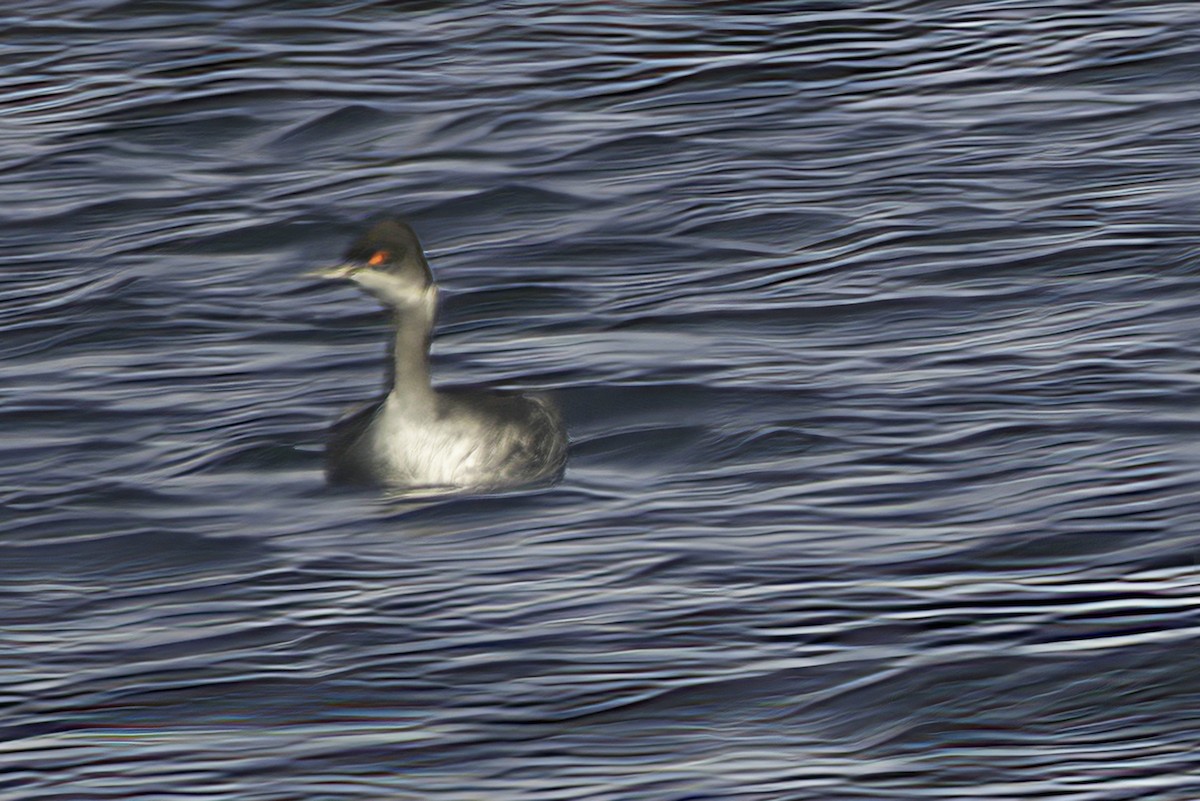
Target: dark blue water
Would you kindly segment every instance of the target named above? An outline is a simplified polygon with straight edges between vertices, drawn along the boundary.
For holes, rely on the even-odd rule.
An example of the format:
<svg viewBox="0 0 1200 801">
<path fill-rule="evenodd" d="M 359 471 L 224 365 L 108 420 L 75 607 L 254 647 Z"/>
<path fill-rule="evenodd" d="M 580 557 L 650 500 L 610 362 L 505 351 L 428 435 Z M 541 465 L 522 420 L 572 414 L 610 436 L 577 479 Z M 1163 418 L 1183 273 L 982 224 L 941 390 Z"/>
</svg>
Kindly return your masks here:
<svg viewBox="0 0 1200 801">
<path fill-rule="evenodd" d="M 55 2 L 0 18 L 0 622 L 0 800 L 214 799 L 246 801 L 451 800 L 1200 799 L 1200 571 L 1200 82 L 1200 7 L 1186 2 L 446 3 Z M 388 319 L 366 296 L 301 275 L 336 258 L 369 217 L 402 213 L 422 235 L 445 299 L 434 355 L 440 381 L 553 390 L 567 416 L 573 447 L 565 481 L 551 489 L 415 503 L 324 487 L 321 451 L 327 425 L 380 390 Z"/>
</svg>

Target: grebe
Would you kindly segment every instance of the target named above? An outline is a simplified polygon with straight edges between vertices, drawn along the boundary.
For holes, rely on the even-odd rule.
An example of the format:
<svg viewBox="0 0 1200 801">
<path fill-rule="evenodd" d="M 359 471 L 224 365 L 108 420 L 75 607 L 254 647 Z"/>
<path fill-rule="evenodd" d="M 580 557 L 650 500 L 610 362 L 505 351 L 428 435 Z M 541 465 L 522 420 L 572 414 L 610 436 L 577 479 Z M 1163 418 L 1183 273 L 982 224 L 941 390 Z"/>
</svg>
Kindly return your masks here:
<svg viewBox="0 0 1200 801">
<path fill-rule="evenodd" d="M 476 389 L 436 389 L 430 381 L 429 346 L 436 315 L 438 291 L 417 236 L 408 223 L 387 218 L 373 225 L 348 251 L 342 265 L 315 273 L 324 277 L 351 279 L 393 311 L 396 332 L 392 352 L 391 385 L 385 398 L 333 424 L 326 452 L 327 476 L 331 483 L 367 484 L 399 489 L 500 489 L 552 483 L 563 475 L 567 454 L 567 438 L 561 415 L 548 396 Z"/>
</svg>

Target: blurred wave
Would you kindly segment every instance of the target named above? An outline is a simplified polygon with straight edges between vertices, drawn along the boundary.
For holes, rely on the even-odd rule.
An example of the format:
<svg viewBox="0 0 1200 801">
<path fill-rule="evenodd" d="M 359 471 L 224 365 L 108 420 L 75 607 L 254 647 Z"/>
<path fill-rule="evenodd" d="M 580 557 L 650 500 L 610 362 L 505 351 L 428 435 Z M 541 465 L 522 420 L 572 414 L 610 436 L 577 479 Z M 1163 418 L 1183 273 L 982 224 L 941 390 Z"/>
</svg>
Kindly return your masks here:
<svg viewBox="0 0 1200 801">
<path fill-rule="evenodd" d="M 6 14 L 0 60 L 0 256 L 0 422 L 6 435 L 0 482 L 2 801 L 73 798 L 378 799 L 576 798 L 733 799 L 1099 798 L 1196 799 L 1198 684 L 1186 666 L 1197 642 L 1198 345 L 1198 8 L 1179 2 L 942 3 L 451 3 L 53 2 Z M 319 464 L 326 425 L 380 387 L 387 318 L 364 297 L 301 277 L 339 254 L 369 216 L 403 213 L 421 233 L 445 298 L 434 354 L 440 380 L 555 391 L 574 439 L 567 480 L 552 490 L 407 503 L 324 487 Z"/>
</svg>

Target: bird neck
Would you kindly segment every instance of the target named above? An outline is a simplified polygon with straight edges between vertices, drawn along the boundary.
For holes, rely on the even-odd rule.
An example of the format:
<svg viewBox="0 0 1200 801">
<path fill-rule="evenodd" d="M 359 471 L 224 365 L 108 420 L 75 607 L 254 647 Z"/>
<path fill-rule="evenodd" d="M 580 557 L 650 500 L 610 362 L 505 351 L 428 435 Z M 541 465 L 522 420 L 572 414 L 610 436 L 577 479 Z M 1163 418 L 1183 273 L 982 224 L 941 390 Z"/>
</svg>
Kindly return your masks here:
<svg viewBox="0 0 1200 801">
<path fill-rule="evenodd" d="M 431 398 L 433 394 L 429 366 L 429 356 L 431 336 L 436 316 L 436 290 L 432 288 L 418 301 L 393 307 L 395 334 L 391 351 L 391 384 L 389 394 L 391 398 L 409 402 Z"/>
</svg>

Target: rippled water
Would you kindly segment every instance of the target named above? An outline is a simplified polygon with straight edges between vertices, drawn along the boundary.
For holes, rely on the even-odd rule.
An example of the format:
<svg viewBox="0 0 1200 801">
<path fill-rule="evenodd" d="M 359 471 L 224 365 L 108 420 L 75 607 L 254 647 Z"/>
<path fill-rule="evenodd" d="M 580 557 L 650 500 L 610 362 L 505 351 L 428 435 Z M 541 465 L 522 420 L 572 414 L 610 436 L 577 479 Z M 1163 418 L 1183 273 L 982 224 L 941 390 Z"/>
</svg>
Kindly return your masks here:
<svg viewBox="0 0 1200 801">
<path fill-rule="evenodd" d="M 7 13 L 0 28 L 1 428 L 0 627 L 0 799 L 763 799 L 1180 799 L 1200 798 L 1198 641 L 1200 253 L 1200 7 L 1185 2 L 433 3 L 72 2 Z M 330 421 L 379 390 L 387 319 L 366 297 L 301 277 L 339 254 L 368 217 L 401 212 L 421 231 L 445 299 L 435 358 L 441 380 L 556 391 L 574 441 L 566 480 L 551 489 L 417 504 L 323 486 L 320 447 Z"/>
</svg>

